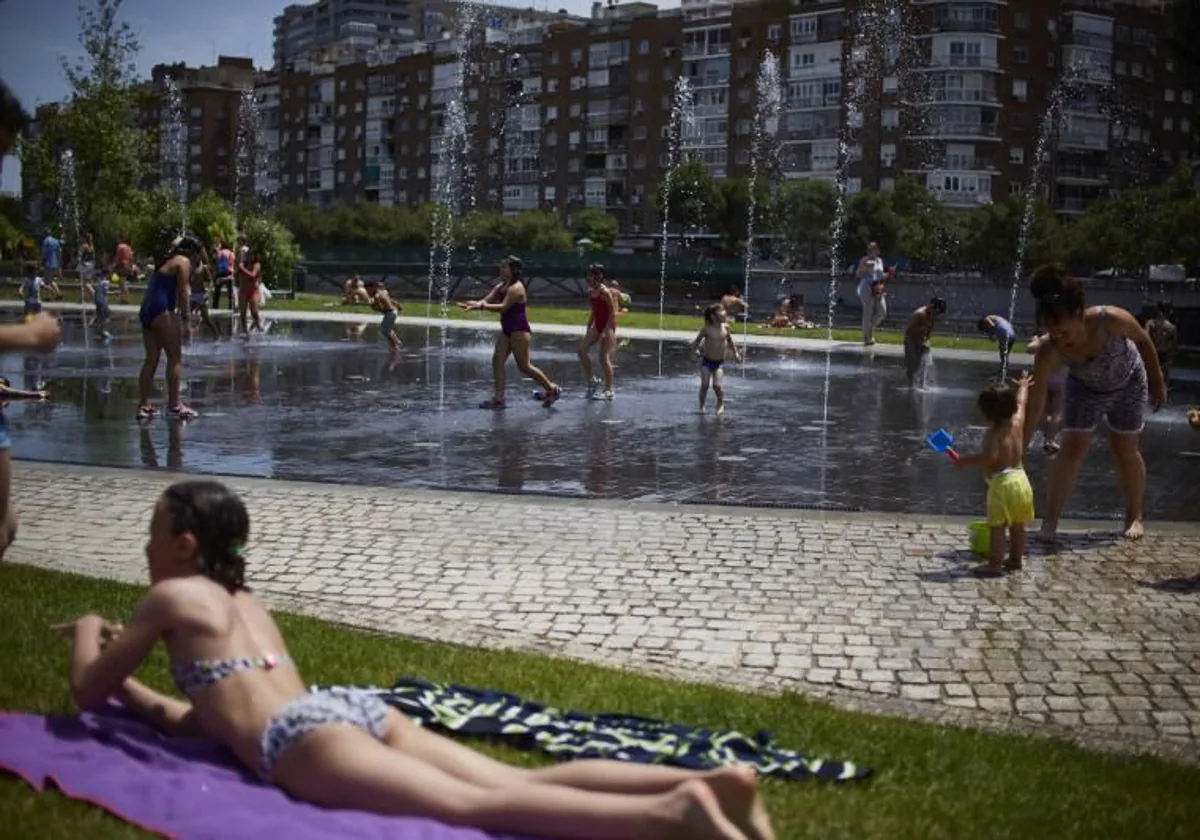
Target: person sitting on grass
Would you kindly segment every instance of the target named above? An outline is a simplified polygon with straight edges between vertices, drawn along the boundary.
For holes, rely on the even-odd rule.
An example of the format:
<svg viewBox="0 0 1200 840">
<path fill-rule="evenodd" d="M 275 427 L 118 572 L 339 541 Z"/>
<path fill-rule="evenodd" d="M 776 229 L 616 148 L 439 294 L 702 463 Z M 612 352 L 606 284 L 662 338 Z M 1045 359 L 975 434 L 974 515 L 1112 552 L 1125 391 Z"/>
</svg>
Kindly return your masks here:
<svg viewBox="0 0 1200 840">
<path fill-rule="evenodd" d="M 295 798 L 324 807 L 425 818 L 491 832 L 555 837 L 561 840 L 606 840 L 610 838 L 694 838 L 698 840 L 774 840 L 752 769 L 728 768 L 707 772 L 598 760 L 579 760 L 534 770 L 509 766 L 416 725 L 369 691 L 309 691 L 274 619 L 246 587 L 246 550 L 251 520 L 242 500 L 218 481 L 194 480 L 169 486 L 154 506 L 146 548 L 151 586 L 125 627 L 93 614 L 51 628 L 74 641 L 69 675 L 72 695 L 79 710 L 97 710 L 113 697 L 157 728 L 172 734 L 202 734 L 221 742 L 247 767 Z M 151 690 L 132 676 L 161 640 L 166 649 L 176 684 L 190 700 L 184 701 Z"/>
<path fill-rule="evenodd" d="M 787 329 L 795 327 L 794 320 L 795 316 L 791 297 L 785 297 L 780 302 L 777 310 L 767 325 L 770 329 Z"/>
<path fill-rule="evenodd" d="M 982 467 L 987 484 L 987 517 L 991 537 L 988 563 L 976 569 L 975 573 L 986 576 L 995 576 L 1022 568 L 1026 539 L 1026 525 L 1034 519 L 1033 490 L 1023 467 L 1025 409 L 1032 380 L 1023 372 L 1014 385 L 1008 382 L 992 382 L 984 388 L 978 399 L 979 410 L 992 425 L 983 438 L 982 452 L 972 455 L 960 455 L 955 462 L 959 468 Z"/>
<path fill-rule="evenodd" d="M 371 297 L 364 283 L 357 274 L 347 279 L 344 285 L 344 294 L 341 301 L 341 305 L 371 304 Z"/>
</svg>

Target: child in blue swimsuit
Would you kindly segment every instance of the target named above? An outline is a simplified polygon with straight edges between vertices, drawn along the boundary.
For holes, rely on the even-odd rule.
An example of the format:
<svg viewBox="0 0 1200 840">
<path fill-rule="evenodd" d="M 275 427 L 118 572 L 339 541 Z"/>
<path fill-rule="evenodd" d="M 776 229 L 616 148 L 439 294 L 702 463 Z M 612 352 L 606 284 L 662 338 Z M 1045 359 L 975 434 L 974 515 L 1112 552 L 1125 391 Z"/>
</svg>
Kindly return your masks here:
<svg viewBox="0 0 1200 840">
<path fill-rule="evenodd" d="M 692 352 L 699 352 L 702 365 L 699 398 L 699 410 L 702 415 L 706 412 L 707 395 L 710 385 L 717 400 L 716 412 L 718 416 L 723 414 L 725 401 L 722 366 L 728 355 L 732 355 L 738 362 L 742 361 L 742 355 L 734 343 L 732 334 L 726 322 L 726 310 L 722 303 L 714 303 L 706 308 L 704 315 L 705 325 L 697 335 L 692 344 Z"/>
</svg>

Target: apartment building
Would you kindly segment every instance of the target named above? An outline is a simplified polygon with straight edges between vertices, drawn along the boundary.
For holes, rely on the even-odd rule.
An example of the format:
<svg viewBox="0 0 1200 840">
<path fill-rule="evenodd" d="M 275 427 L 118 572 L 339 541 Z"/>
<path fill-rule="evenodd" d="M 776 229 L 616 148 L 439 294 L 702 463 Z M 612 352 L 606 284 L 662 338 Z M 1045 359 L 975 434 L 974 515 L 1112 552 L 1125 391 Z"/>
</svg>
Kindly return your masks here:
<svg viewBox="0 0 1200 840">
<path fill-rule="evenodd" d="M 348 41 L 364 51 L 414 40 L 417 34 L 412 21 L 412 3 L 408 0 L 318 0 L 309 3 L 288 5 L 274 20 L 274 62 L 277 69 L 288 67 L 296 61 L 309 58 L 336 43 Z"/>
</svg>

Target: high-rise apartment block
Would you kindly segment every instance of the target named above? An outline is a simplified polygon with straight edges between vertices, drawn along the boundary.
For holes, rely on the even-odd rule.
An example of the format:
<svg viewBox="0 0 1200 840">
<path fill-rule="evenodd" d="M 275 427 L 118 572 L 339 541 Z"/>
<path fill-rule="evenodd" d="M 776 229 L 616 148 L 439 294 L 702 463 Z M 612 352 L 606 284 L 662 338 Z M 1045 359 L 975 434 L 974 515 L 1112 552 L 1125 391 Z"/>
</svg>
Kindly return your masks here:
<svg viewBox="0 0 1200 840">
<path fill-rule="evenodd" d="M 663 177 L 675 79 L 686 75 L 694 98 L 695 125 L 683 144 L 718 177 L 747 175 L 753 145 L 757 74 L 767 49 L 780 61 L 783 102 L 775 138 L 782 177 L 834 179 L 846 106 L 845 66 L 855 43 L 854 15 L 870 3 L 841 0 L 685 0 L 680 9 L 660 10 L 650 3 L 597 4 L 590 18 L 528 16 L 483 23 L 468 46 L 451 33 L 438 40 L 410 42 L 361 61 L 310 61 L 280 72 L 259 88 L 266 107 L 278 96 L 278 189 L 282 201 L 423 203 L 434 195 L 448 103 L 461 96 L 469 135 L 465 184 L 476 206 L 514 211 L 545 206 L 565 213 L 594 206 L 614 212 L 628 233 L 650 232 L 658 223 L 649 199 Z M 1052 0 L 911 0 L 895 22 L 909 34 L 864 45 L 882 53 L 880 73 L 852 124 L 848 189 L 886 189 L 902 176 L 917 178 L 950 207 L 971 207 L 1024 189 L 1037 153 L 1040 126 L 1057 79 L 1067 70 L 1076 81 L 1048 151 L 1047 195 L 1062 213 L 1075 213 L 1134 171 L 1153 179 L 1187 158 L 1193 147 L 1193 96 L 1178 78 L 1166 45 L 1163 3 Z"/>
<path fill-rule="evenodd" d="M 296 61 L 307 58 L 338 43 L 349 43 L 364 50 L 413 41 L 417 34 L 412 21 L 410 0 L 317 0 L 310 3 L 289 5 L 274 19 L 274 60 L 276 68 L 286 68 Z"/>
</svg>

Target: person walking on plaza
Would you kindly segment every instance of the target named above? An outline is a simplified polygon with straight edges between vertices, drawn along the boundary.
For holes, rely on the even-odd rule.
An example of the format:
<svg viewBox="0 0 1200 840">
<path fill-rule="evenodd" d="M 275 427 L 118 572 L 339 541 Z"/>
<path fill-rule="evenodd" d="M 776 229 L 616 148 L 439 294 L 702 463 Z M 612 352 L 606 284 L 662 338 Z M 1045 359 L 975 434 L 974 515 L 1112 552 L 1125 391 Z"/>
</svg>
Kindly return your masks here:
<svg viewBox="0 0 1200 840">
<path fill-rule="evenodd" d="M 592 399 L 609 400 L 613 399 L 613 362 L 612 358 L 616 343 L 617 315 L 619 304 L 617 294 L 605 281 L 604 267 L 599 264 L 592 264 L 588 270 L 588 300 L 591 308 L 584 339 L 580 342 L 579 356 L 587 388 L 587 396 Z M 598 344 L 600 348 L 599 358 L 603 381 L 594 377 L 590 354 L 591 347 Z"/>
<path fill-rule="evenodd" d="M 878 243 L 872 241 L 868 246 L 867 253 L 858 263 L 856 274 L 858 280 L 857 293 L 863 308 L 862 329 L 864 346 L 871 346 L 875 344 L 873 333 L 883 322 L 887 314 L 887 304 L 885 286 L 885 270 Z"/>
</svg>

